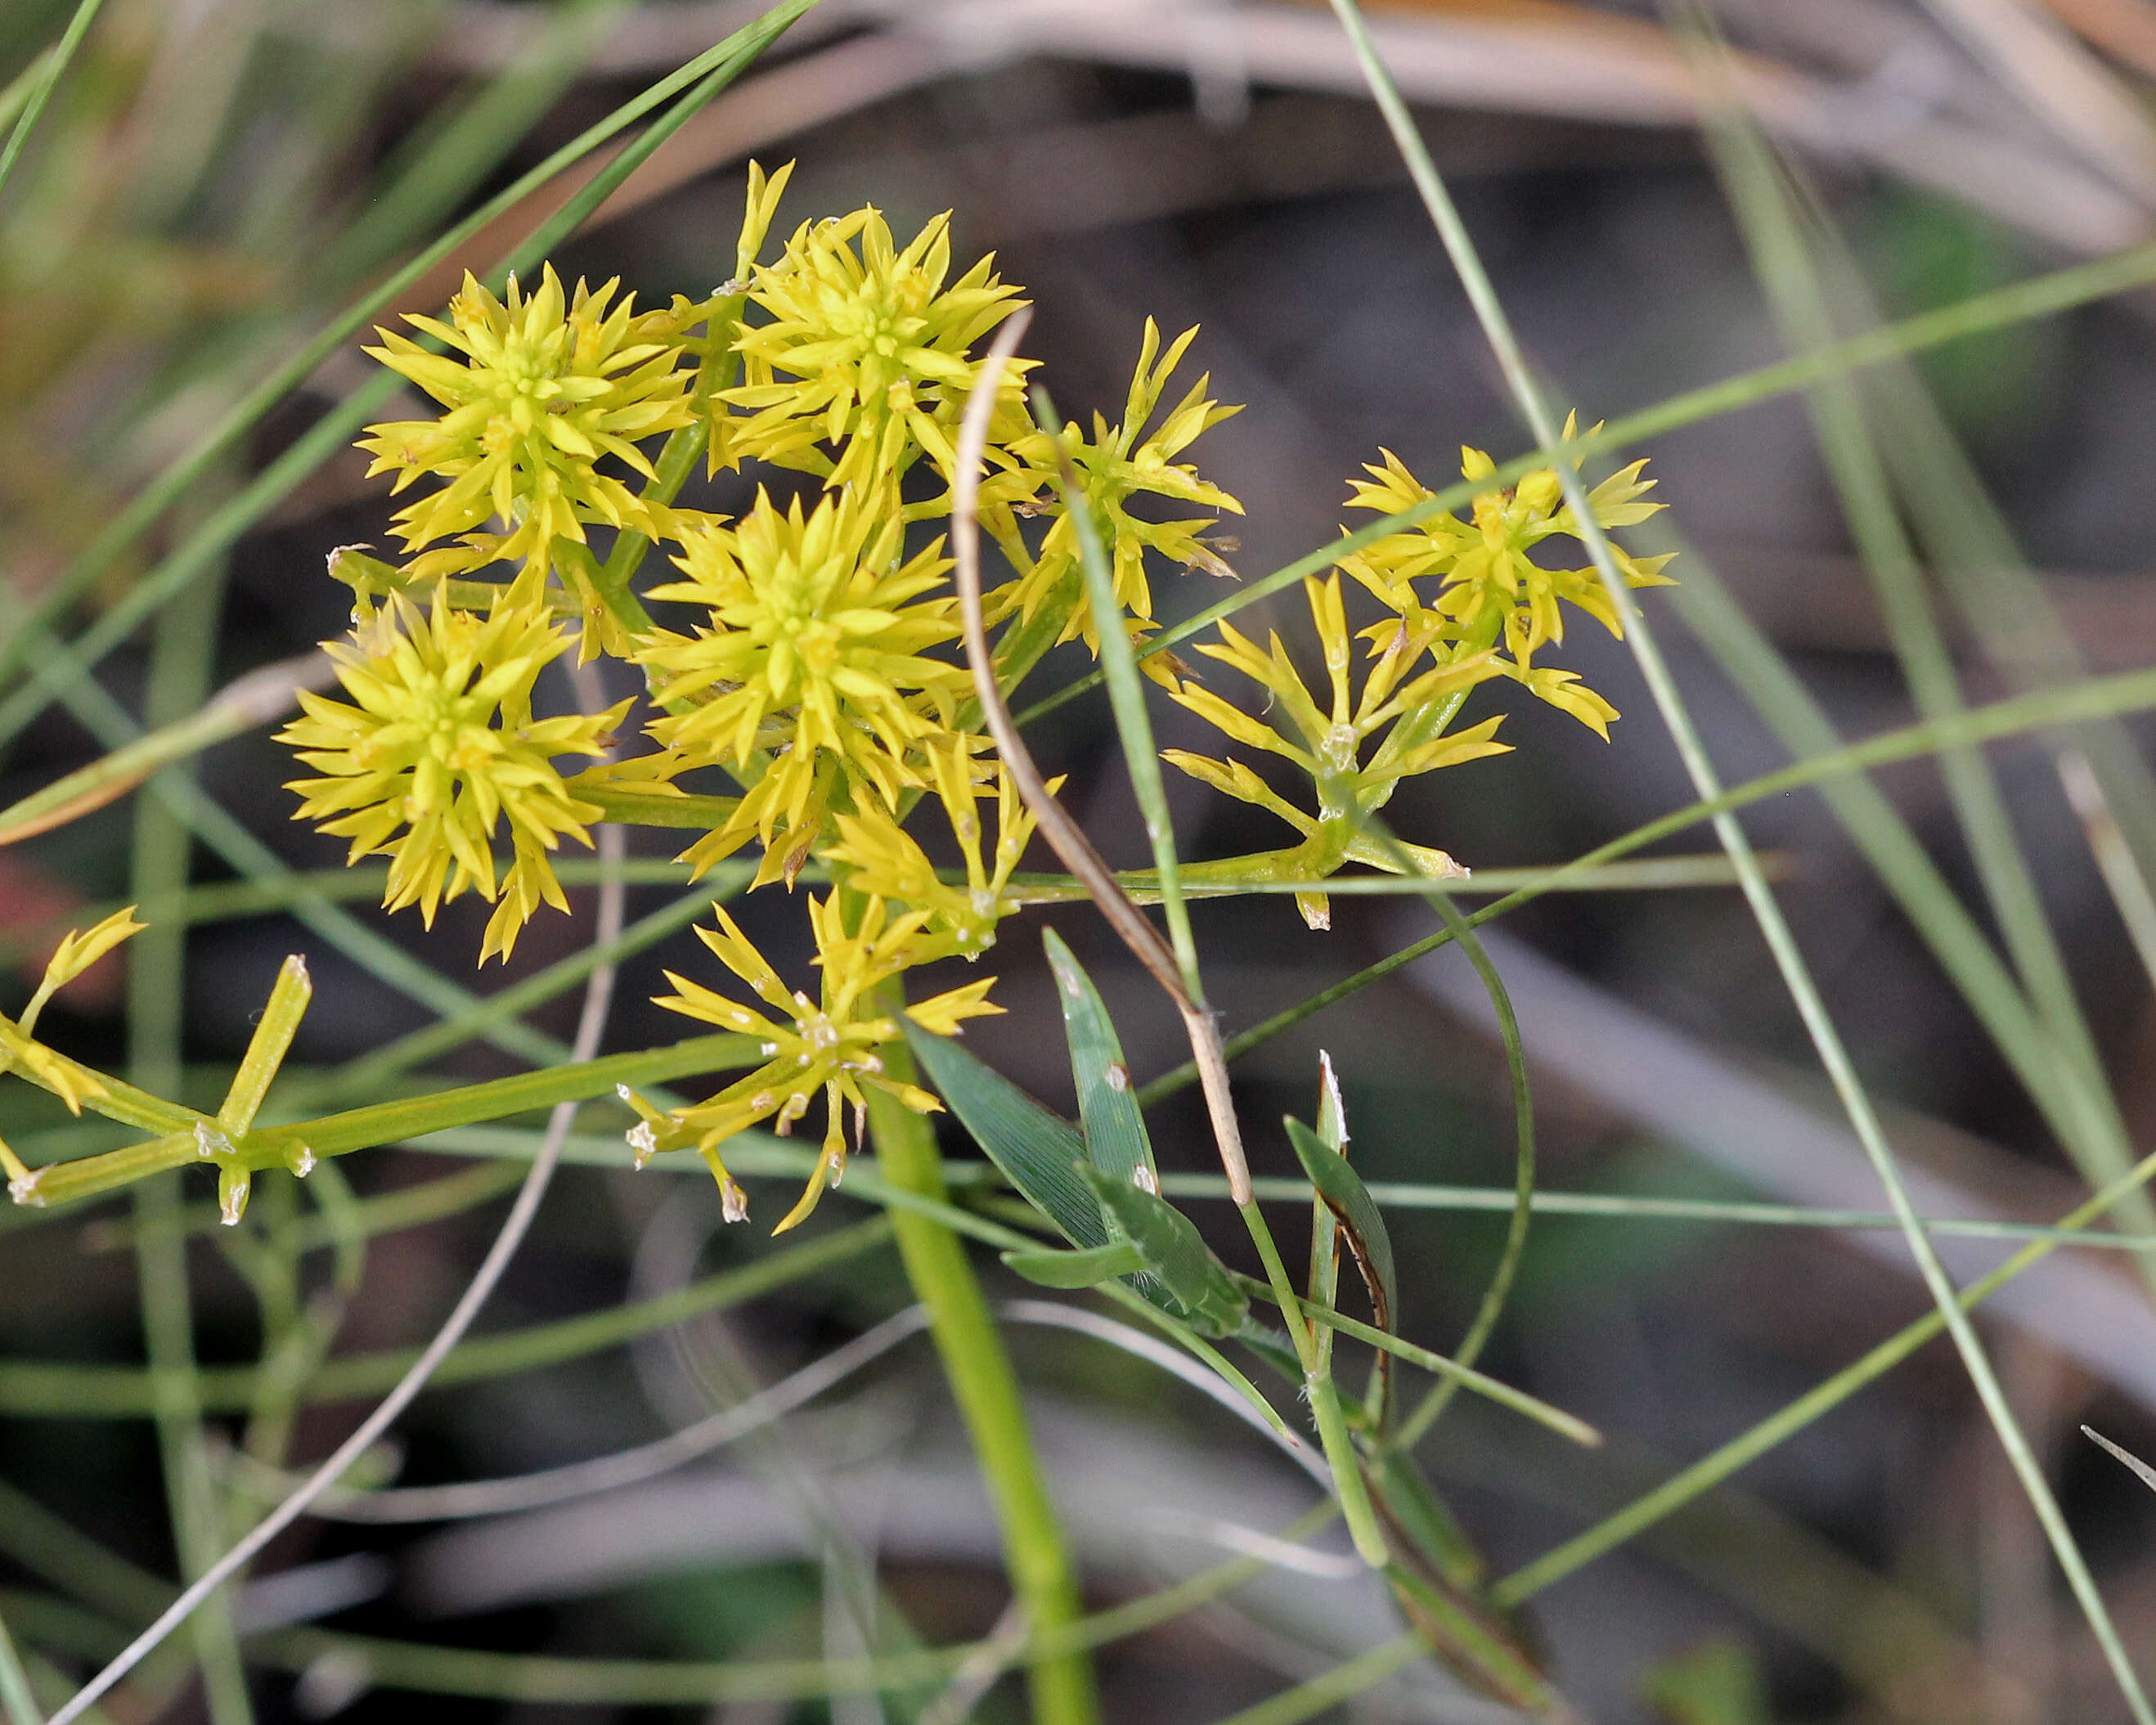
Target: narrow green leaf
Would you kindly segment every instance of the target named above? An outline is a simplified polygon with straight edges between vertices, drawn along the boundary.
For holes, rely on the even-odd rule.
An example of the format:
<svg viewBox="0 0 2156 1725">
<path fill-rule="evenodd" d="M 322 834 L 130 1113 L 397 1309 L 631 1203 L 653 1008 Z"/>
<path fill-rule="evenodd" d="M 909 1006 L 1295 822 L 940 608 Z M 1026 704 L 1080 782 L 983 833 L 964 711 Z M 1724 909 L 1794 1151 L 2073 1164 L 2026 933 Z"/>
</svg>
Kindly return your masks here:
<svg viewBox="0 0 2156 1725">
<path fill-rule="evenodd" d="M 1209 1337 L 1230 1337 L 1240 1331 L 1248 1317 L 1249 1301 L 1206 1245 L 1195 1225 L 1165 1200 L 1132 1182 L 1087 1168 L 1084 1175 L 1106 1213 L 1114 1219 L 1142 1255 L 1145 1268 L 1156 1276 L 1194 1327 Z"/>
<path fill-rule="evenodd" d="M 1079 1131 L 952 1041 L 906 1021 L 906 1034 L 921 1066 L 961 1123 L 1018 1190 L 1045 1213 L 1075 1245 L 1090 1249 L 1108 1245 L 1110 1235 L 1086 1179 L 1086 1151 Z"/>
<path fill-rule="evenodd" d="M 1370 1294 L 1378 1327 L 1390 1332 L 1398 1308 L 1396 1266 L 1384 1219 L 1362 1179 L 1342 1157 L 1329 1147 L 1303 1123 L 1290 1117 L 1286 1122 L 1291 1143 L 1317 1193 L 1344 1233 Z"/>
<path fill-rule="evenodd" d="M 1086 1250 L 1004 1251 L 1001 1260 L 1019 1276 L 1035 1285 L 1061 1289 L 1088 1288 L 1145 1269 L 1144 1254 L 1132 1242 L 1126 1240 Z"/>
<path fill-rule="evenodd" d="M 1086 1154 L 1094 1167 L 1128 1182 L 1142 1169 L 1157 1190 L 1158 1172 L 1114 1026 L 1091 979 L 1053 929 L 1044 932 L 1044 945 L 1055 975 L 1078 1096 Z"/>
</svg>

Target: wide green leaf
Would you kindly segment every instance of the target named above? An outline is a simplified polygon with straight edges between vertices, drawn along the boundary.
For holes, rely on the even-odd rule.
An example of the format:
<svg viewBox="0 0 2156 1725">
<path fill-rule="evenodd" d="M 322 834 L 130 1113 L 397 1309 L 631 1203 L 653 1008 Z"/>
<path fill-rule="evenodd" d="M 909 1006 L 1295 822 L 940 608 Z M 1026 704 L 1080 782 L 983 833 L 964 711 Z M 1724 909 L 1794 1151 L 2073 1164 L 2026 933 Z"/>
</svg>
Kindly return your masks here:
<svg viewBox="0 0 2156 1725">
<path fill-rule="evenodd" d="M 1250 1303 L 1224 1266 L 1209 1250 L 1195 1225 L 1165 1199 L 1127 1179 L 1120 1179 L 1088 1167 L 1085 1176 L 1103 1209 L 1142 1255 L 1144 1267 L 1154 1276 L 1199 1333 L 1219 1337 L 1233 1337 L 1244 1327 Z"/>
<path fill-rule="evenodd" d="M 908 1041 L 921 1068 L 963 1127 L 1020 1193 L 1040 1209 L 1075 1245 L 1086 1250 L 1108 1245 L 1111 1235 L 1087 1180 L 1088 1162 L 1084 1142 L 1076 1128 L 949 1040 L 907 1022 L 904 1024 Z"/>
<path fill-rule="evenodd" d="M 1089 976 L 1053 929 L 1045 932 L 1044 946 L 1055 976 L 1078 1099 L 1086 1153 L 1094 1167 L 1128 1181 L 1142 1168 L 1158 1187 L 1158 1169 L 1115 1028 Z"/>
</svg>

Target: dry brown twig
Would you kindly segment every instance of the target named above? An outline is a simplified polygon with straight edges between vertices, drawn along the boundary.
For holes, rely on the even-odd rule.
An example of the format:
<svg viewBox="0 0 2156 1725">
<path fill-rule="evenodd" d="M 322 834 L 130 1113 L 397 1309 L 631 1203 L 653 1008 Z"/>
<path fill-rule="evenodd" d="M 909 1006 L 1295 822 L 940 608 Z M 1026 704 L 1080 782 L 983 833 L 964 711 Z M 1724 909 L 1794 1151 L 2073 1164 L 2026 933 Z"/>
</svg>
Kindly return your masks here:
<svg viewBox="0 0 2156 1725">
<path fill-rule="evenodd" d="M 1202 1002 L 1192 1000 L 1167 942 L 1127 895 L 1091 841 L 1055 798 L 1021 738 L 996 681 L 983 611 L 978 511 L 979 481 L 989 419 L 1002 378 L 1030 319 L 1023 310 L 1006 322 L 988 354 L 965 412 L 957 451 L 950 534 L 967 658 L 988 728 L 1041 835 L 1089 895 L 1121 938 L 1170 997 L 1183 1019 L 1233 1201 L 1249 1206 L 1253 1197 L 1217 1024 Z"/>
</svg>

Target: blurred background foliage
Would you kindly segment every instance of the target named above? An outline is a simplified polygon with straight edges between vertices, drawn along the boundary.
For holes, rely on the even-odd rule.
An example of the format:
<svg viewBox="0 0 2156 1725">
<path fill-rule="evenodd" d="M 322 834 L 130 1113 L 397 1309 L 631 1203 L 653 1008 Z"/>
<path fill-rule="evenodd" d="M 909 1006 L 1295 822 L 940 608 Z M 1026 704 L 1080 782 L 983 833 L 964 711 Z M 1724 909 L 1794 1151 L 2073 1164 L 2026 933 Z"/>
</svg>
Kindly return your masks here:
<svg viewBox="0 0 2156 1725">
<path fill-rule="evenodd" d="M 961 255 L 992 250 L 1040 308 L 1029 349 L 1081 414 L 1119 402 L 1143 318 L 1202 331 L 1214 394 L 1249 406 L 1197 451 L 1209 479 L 1243 500 L 1237 569 L 1268 572 L 1332 536 L 1350 477 L 1381 444 L 1426 476 L 1528 442 L 1343 47 L 1323 9 L 1252 0 L 827 0 L 556 254 L 563 275 L 619 276 L 646 300 L 704 295 L 729 265 L 743 166 L 798 158 L 788 219 L 874 203 L 904 233 L 947 208 Z M 373 369 L 348 346 L 116 556 L 95 550 L 142 488 L 358 290 L 665 70 L 752 15 L 709 0 L 108 0 L 0 203 L 0 552 L 14 629 L 34 611 L 74 636 L 121 603 L 145 571 L 223 509 Z M 993 1531 L 932 1361 L 917 1343 L 721 1460 L 603 1500 L 446 1530 L 302 1525 L 236 1605 L 261 1717 L 947 1720 L 933 1695 L 804 1702 L 550 1689 L 548 1668 L 370 1664 L 294 1625 L 521 1656 L 771 1660 L 987 1635 L 1004 1604 Z M 2118 1705 L 1953 1356 L 1937 1344 L 1734 1484 L 1536 1601 L 1538 1630 L 1567 1692 L 1597 1720 L 1754 1722 L 2106 1719 Z M 1373 9 L 1383 40 L 1534 359 L 1590 419 L 1644 406 L 1784 350 L 1699 136 L 1681 51 L 1650 3 L 1417 0 Z M 2156 231 L 2156 7 L 2147 0 L 1728 0 L 1719 9 L 1768 131 L 1811 176 L 1875 296 L 1900 316 L 2138 242 Z M 1880 1237 L 1656 1219 L 1539 1218 L 1493 1368 L 1617 1435 L 1604 1455 L 1462 1405 L 1428 1447 L 1501 1566 L 1522 1561 L 1722 1440 L 1924 1308 L 1900 1245 Z M 1743 906 L 1724 889 L 1546 898 L 1494 941 L 1534 1062 L 1546 1185 L 1559 1190 L 1880 1206 Z M 0 1607 L 41 1684 L 109 1650 L 176 1571 L 151 1427 L 45 1403 L 13 1362 L 140 1360 L 126 1211 L 0 1219 Z M 2147 290 L 1964 341 L 1920 370 L 2092 666 L 2151 663 L 2156 299 Z M 1897 1146 L 1955 1214 L 2047 1220 L 2077 1186 L 1967 1009 L 1816 797 L 1793 795 L 1747 818 Z M 1219 1523 L 1272 1528 L 1311 1502 L 1309 1485 L 1203 1399 L 1085 1336 L 1017 1327 L 1011 1333 L 1096 1605 L 1217 1560 Z M 791 1369 L 906 1303 L 887 1255 L 543 1370 L 432 1391 L 405 1424 L 408 1483 L 519 1471 L 639 1442 Z M 1801 403 L 1776 400 L 1656 439 L 1650 454 L 1689 557 L 1711 567 L 1849 736 L 1912 715 L 1877 605 L 1812 441 Z M 1245 1059 L 1239 1091 L 1260 1173 L 1295 1168 L 1269 1122 L 1311 1106 L 1319 1047 L 1344 1085 L 1367 1178 L 1502 1186 L 1512 1143 L 1502 1058 L 1464 970 L 1418 967 L 1332 1009 Z M 2156 1450 L 2156 1325 L 2106 1252 L 1987 1318 L 2019 1410 L 2051 1466 L 2130 1647 L 2156 1645 L 2156 1503 L 2075 1428 Z M 1404 791 L 1397 829 L 1479 868 L 1557 862 L 1690 798 L 1630 660 L 1618 644 L 1576 632 L 1566 659 L 1628 716 L 1608 743 L 1539 711 L 1508 721 L 1517 752 Z M 578 1167 L 490 1309 L 490 1328 L 528 1326 L 647 1297 L 754 1260 L 694 1163 L 690 1175 Z M 1225 1715 L 1395 1632 L 1376 1589 L 1293 1571 L 1107 1651 L 1109 1717 L 1193 1722 Z M 379 540 L 390 509 L 347 449 L 211 548 L 209 685 L 293 655 L 344 626 L 343 591 L 321 577 L 332 547 Z M 290 917 L 203 920 L 185 937 L 180 1031 L 187 1090 L 213 1101 L 279 963 L 304 951 L 318 1000 L 289 1070 L 328 1069 L 427 1021 L 404 996 Z M 2156 1130 L 2156 1013 L 2049 757 L 2034 740 L 1994 754 L 2132 1137 Z M 1199 906 L 1194 913 L 1232 1033 L 1427 932 L 1427 912 L 1344 896 L 1313 934 L 1283 901 Z M 131 803 L 0 851 L 0 933 L 24 999 L 57 932 L 140 890 Z M 336 1351 L 406 1347 L 453 1301 L 498 1219 L 501 1194 L 377 1238 L 338 1312 Z M 1472 1313 L 1504 1219 L 1467 1210 L 1401 1210 L 1405 1328 L 1455 1333 Z M 1103 702 L 1058 711 L 1034 735 L 1111 860 L 1137 865 L 1146 846 Z M 1030 935 L 1006 935 L 997 1019 L 971 1045 L 1035 1095 L 1071 1106 L 1050 978 Z M 210 800 L 285 865 L 320 870 L 341 854 L 291 821 L 281 752 L 257 732 L 198 763 Z M 269 1182 L 241 1240 L 187 1246 L 197 1349 L 206 1366 L 251 1360 L 259 1312 L 245 1241 L 291 1210 Z M 1054 925 L 1100 980 L 1141 1079 L 1177 1062 L 1172 1013 L 1095 920 L 1075 907 Z M 409 955 L 480 992 L 514 985 L 575 950 L 583 930 L 542 919 L 501 973 L 473 978 L 480 914 L 452 906 L 428 934 L 353 908 Z M 1719 764 L 1733 780 L 1787 757 L 1712 655 L 1664 631 Z M 102 752 L 76 705 L 3 708 L 0 801 L 12 801 Z M 87 1059 L 122 1068 L 146 1046 L 116 962 L 62 997 L 54 1037 Z M 1185 783 L 1172 787 L 1186 855 L 1229 855 L 1277 842 L 1263 817 Z M 194 1717 L 236 1723 L 180 1659 L 150 1668 L 109 1709 L 116 1725 Z M 1896 803 L 1958 887 L 1975 877 L 1929 763 L 1883 776 Z M 1481 1720 L 1499 1715 L 1411 1669 L 1338 1716 Z M 71 8 L 33 0 L 0 8 L 0 79 L 15 77 L 57 38 Z M 648 1002 L 678 935 L 628 965 L 609 1045 L 671 1038 Z M 157 675 L 152 629 L 132 632 L 97 670 L 107 698 L 140 715 Z M 415 1149 L 351 1159 L 353 1188 L 386 1198 L 462 1166 Z M 323 1454 L 359 1416 L 333 1395 L 295 1414 L 296 1456 Z M 1161 1109 L 1164 1166 L 1202 1171 L 1194 1096 Z M 784 969 L 806 956 L 797 919 L 752 904 L 742 922 Z M 438 1081 L 521 1063 L 472 1041 L 429 1063 Z M 61 1125 L 24 1086 L 0 1111 L 11 1141 Z M 479 268 L 529 228 L 536 203 L 459 254 Z M 225 1408 L 212 1408 L 218 1489 L 243 1492 Z M 1973 699 L 2006 685 L 1964 634 L 1954 644 Z M 1218 597 L 1197 575 L 1162 590 L 1171 620 Z M 197 845 L 187 879 L 232 882 L 233 853 Z M 1155 714 L 1165 747 L 1203 747 L 1194 721 Z M 1252 620 L 1294 635 L 1300 604 L 1270 602 Z M 732 511 L 747 501 L 724 475 L 692 501 Z M 983 1721 L 1017 1717 L 1018 1691 L 993 1687 Z M 566 993 L 525 1015 L 564 1037 Z M 404 298 L 433 310 L 454 279 L 443 271 Z M 2071 1346 L 2070 1319 L 2100 1323 L 2102 1348 Z"/>
</svg>

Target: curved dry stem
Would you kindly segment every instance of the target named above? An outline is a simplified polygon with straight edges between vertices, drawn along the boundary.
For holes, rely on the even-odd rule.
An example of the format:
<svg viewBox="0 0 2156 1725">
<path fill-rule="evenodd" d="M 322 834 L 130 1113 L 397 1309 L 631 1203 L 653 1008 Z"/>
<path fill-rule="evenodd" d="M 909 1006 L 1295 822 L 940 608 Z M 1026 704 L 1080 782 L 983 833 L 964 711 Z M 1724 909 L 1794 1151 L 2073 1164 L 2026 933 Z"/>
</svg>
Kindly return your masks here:
<svg viewBox="0 0 2156 1725">
<path fill-rule="evenodd" d="M 1211 1014 L 1190 998 L 1168 942 L 1130 899 L 1085 834 L 1056 802 L 1026 748 L 996 680 L 983 610 L 978 506 L 980 474 L 990 415 L 1004 372 L 1030 321 L 1023 310 L 1006 322 L 986 355 L 979 379 L 968 400 L 957 449 L 951 522 L 951 541 L 966 652 L 985 723 L 1041 835 L 1081 884 L 1120 937 L 1168 993 L 1183 1018 L 1231 1193 L 1239 1205 L 1250 1203 L 1250 1178 L 1229 1091 L 1222 1043 Z"/>
</svg>

